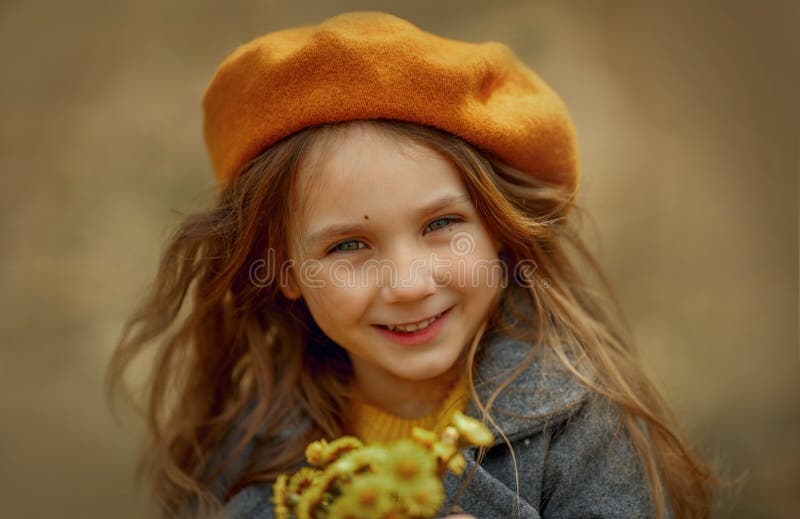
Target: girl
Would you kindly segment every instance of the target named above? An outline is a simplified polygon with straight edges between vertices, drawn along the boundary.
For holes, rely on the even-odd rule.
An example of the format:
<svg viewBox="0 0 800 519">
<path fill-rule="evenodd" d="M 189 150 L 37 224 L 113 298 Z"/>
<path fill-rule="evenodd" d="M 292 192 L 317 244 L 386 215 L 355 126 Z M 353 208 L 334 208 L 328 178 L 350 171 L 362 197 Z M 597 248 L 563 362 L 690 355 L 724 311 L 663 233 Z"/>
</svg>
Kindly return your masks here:
<svg viewBox="0 0 800 519">
<path fill-rule="evenodd" d="M 218 69 L 204 97 L 205 137 L 220 188 L 217 205 L 184 221 L 168 246 L 151 294 L 127 323 L 108 370 L 113 389 L 128 366 L 154 339 L 161 339 L 147 391 L 146 412 L 152 439 L 141 466 L 166 517 L 223 513 L 232 518 L 271 518 L 270 487 L 276 476 L 302 466 L 305 444 L 353 433 L 368 442 L 387 442 L 407 435 L 414 424 L 439 431 L 457 408 L 488 423 L 498 439 L 490 449 L 466 449 L 466 474 L 446 476 L 446 512 L 462 511 L 479 518 L 632 517 L 708 517 L 714 476 L 690 448 L 665 403 L 642 372 L 629 339 L 607 313 L 597 292 L 589 288 L 574 260 L 584 258 L 610 293 L 602 274 L 579 240 L 574 220 L 577 166 L 574 130 L 560 98 L 501 43 L 473 44 L 440 38 L 384 13 L 347 13 L 313 26 L 270 33 L 235 50 Z"/>
</svg>

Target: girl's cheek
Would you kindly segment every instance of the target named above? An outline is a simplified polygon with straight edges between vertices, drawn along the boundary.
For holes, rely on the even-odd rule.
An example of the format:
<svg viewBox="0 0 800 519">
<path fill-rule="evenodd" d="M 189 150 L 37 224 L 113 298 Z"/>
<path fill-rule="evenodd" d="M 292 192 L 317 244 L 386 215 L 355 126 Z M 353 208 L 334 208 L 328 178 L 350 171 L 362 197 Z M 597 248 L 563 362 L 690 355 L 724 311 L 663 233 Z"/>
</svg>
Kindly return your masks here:
<svg viewBox="0 0 800 519">
<path fill-rule="evenodd" d="M 342 277 L 324 280 L 320 280 L 319 287 L 312 290 L 310 295 L 317 304 L 329 307 L 336 307 L 338 312 L 347 313 L 354 311 L 363 306 L 370 300 L 373 289 L 369 286 L 361 286 L 357 280 L 347 279 Z"/>
</svg>

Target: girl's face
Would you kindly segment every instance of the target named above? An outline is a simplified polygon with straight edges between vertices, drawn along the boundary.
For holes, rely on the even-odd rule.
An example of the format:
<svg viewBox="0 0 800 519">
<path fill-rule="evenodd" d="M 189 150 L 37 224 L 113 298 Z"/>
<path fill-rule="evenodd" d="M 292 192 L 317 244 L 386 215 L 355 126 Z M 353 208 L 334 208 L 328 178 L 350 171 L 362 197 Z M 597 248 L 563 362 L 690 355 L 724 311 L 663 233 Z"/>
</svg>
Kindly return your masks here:
<svg viewBox="0 0 800 519">
<path fill-rule="evenodd" d="M 470 343 L 500 292 L 498 245 L 482 223 L 455 166 L 430 149 L 396 138 L 366 124 L 350 125 L 320 157 L 317 169 L 302 168 L 298 176 L 297 207 L 297 240 L 288 247 L 293 264 L 291 280 L 282 289 L 287 298 L 303 297 L 314 319 L 324 333 L 349 353 L 356 381 L 432 381 L 457 368 L 458 357 Z"/>
</svg>

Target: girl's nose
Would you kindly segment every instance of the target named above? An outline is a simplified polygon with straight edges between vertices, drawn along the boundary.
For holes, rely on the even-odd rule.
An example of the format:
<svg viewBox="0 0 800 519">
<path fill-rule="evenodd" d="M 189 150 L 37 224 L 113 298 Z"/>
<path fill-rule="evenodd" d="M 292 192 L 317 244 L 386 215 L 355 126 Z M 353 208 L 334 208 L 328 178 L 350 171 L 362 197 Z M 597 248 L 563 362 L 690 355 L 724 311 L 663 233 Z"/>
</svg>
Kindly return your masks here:
<svg viewBox="0 0 800 519">
<path fill-rule="evenodd" d="M 385 302 L 392 303 L 419 300 L 435 293 L 437 284 L 434 278 L 430 263 L 422 254 L 410 254 L 407 250 L 406 254 L 395 255 L 391 263 L 391 268 L 383 271 L 379 284 Z"/>
</svg>

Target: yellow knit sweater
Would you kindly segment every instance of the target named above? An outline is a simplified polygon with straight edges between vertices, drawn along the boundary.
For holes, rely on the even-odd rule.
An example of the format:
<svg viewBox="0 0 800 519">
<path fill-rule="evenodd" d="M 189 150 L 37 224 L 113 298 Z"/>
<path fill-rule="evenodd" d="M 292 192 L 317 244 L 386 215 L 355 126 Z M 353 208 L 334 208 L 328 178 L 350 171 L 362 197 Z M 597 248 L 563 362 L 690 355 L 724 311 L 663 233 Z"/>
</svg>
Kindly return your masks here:
<svg viewBox="0 0 800 519">
<path fill-rule="evenodd" d="M 401 438 L 410 437 L 412 428 L 416 426 L 439 433 L 448 425 L 453 414 L 457 410 L 464 412 L 466 408 L 469 398 L 467 377 L 462 377 L 445 398 L 438 410 L 427 415 L 413 419 L 407 419 L 395 416 L 375 406 L 361 402 L 353 404 L 351 410 L 353 418 L 353 433 L 366 444 L 379 443 L 388 443 Z"/>
</svg>

